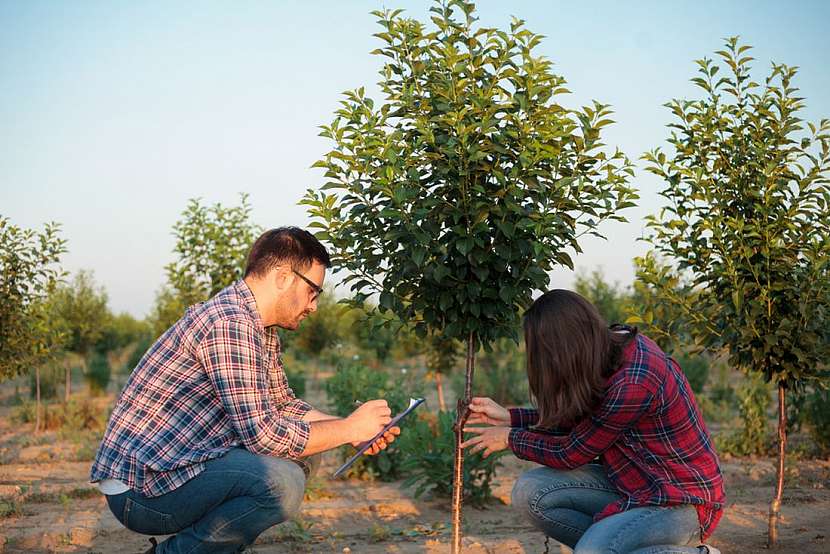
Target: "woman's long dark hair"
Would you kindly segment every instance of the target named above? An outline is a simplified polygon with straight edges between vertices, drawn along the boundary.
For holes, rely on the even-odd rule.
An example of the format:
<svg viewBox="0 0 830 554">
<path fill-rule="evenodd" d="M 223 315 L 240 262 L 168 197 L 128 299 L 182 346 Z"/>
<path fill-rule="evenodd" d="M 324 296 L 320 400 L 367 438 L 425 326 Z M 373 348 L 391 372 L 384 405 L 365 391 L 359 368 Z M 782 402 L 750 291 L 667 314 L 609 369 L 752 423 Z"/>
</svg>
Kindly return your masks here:
<svg viewBox="0 0 830 554">
<path fill-rule="evenodd" d="M 581 296 L 571 291 L 556 289 L 545 293 L 534 302 L 524 315 L 524 331 L 527 355 L 527 372 L 531 397 L 539 411 L 538 426 L 544 428 L 569 427 L 577 423 L 598 405 L 605 391 L 606 379 L 617 369 L 624 344 L 635 336 L 636 328 L 626 333 L 613 332 L 594 306 Z"/>
</svg>

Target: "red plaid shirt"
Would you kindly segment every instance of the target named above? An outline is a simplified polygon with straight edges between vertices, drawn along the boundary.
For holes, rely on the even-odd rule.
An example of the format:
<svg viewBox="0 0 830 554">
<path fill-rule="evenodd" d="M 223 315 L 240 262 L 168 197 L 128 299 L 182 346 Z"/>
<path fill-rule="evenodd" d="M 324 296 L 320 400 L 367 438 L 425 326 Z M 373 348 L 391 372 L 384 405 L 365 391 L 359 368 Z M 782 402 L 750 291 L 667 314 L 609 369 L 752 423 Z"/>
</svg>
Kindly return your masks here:
<svg viewBox="0 0 830 554">
<path fill-rule="evenodd" d="M 568 431 L 547 432 L 529 428 L 538 422 L 537 410 L 512 409 L 509 445 L 518 457 L 558 469 L 573 469 L 599 458 L 610 480 L 622 494 L 621 499 L 608 505 L 595 516 L 595 521 L 632 508 L 651 505 L 694 505 L 697 509 L 703 540 L 713 532 L 722 514 L 725 498 L 722 476 L 711 439 L 686 378 L 675 361 L 667 355 L 650 339 L 639 334 L 624 349 L 621 365 L 608 380 L 606 392 L 601 404 L 593 413 Z"/>
<path fill-rule="evenodd" d="M 147 497 L 158 496 L 173 490 L 202 472 L 205 461 L 221 456 L 234 447 L 241 446 L 256 454 L 296 458 L 304 451 L 309 435 L 309 423 L 300 420 L 312 407 L 295 397 L 287 383 L 280 359 L 280 346 L 276 328 L 263 328 L 254 297 L 244 280 L 239 281 L 219 292 L 210 300 L 188 308 L 184 316 L 158 339 L 133 371 L 115 406 L 91 470 L 91 482 L 116 478 Z"/>
</svg>

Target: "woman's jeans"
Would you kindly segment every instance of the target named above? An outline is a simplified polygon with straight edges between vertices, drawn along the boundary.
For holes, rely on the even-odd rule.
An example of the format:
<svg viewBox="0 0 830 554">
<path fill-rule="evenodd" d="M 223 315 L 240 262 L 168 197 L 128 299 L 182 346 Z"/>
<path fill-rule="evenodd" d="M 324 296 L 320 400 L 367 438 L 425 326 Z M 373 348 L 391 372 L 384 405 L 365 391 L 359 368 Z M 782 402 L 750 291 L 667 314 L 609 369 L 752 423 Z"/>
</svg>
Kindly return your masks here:
<svg viewBox="0 0 830 554">
<path fill-rule="evenodd" d="M 692 506 L 662 507 L 655 506 L 636 508 L 593 522 L 594 515 L 621 497 L 614 485 L 610 483 L 602 466 L 595 464 L 589 464 L 570 471 L 561 471 L 546 467 L 539 467 L 522 474 L 515 484 L 512 493 L 512 505 L 526 515 L 534 526 L 550 537 L 574 549 L 575 554 L 688 554 L 706 551 L 691 545 L 699 545 L 700 531 L 696 509 Z"/>
<path fill-rule="evenodd" d="M 234 448 L 222 457 L 206 462 L 204 471 L 176 489 L 161 496 L 148 498 L 131 490 L 121 494 L 107 496 L 109 507 L 118 520 L 129 529 L 142 534 L 155 535 L 175 534 L 158 545 L 156 552 L 160 554 L 175 553 L 225 553 L 238 552 L 254 542 L 262 532 L 296 514 L 303 498 L 306 478 L 304 471 L 297 463 L 289 460 L 253 454 L 243 448 Z"/>
</svg>

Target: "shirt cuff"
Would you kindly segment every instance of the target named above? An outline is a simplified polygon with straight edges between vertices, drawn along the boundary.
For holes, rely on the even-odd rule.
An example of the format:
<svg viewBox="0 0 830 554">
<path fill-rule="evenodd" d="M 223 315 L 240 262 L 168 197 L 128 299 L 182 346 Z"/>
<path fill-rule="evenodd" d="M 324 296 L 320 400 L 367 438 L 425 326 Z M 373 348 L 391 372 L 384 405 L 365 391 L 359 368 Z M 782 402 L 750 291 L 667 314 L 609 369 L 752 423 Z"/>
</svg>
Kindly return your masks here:
<svg viewBox="0 0 830 554">
<path fill-rule="evenodd" d="M 522 453 L 520 449 L 520 443 L 522 436 L 527 433 L 522 428 L 512 427 L 509 432 L 508 437 L 508 445 L 515 455 L 521 459 L 527 459 Z"/>
<path fill-rule="evenodd" d="M 286 456 L 290 458 L 298 458 L 302 456 L 308 442 L 310 434 L 310 423 L 298 420 L 291 420 L 286 423 L 286 428 L 288 440 Z"/>
</svg>

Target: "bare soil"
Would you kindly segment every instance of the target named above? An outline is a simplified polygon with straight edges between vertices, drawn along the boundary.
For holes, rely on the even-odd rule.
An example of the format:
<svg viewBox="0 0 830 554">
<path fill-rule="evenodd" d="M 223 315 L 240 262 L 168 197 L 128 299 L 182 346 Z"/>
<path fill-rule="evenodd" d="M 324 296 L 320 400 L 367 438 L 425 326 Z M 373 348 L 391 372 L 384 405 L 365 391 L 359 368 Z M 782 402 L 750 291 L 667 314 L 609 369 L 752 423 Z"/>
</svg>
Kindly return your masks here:
<svg viewBox="0 0 830 554">
<path fill-rule="evenodd" d="M 32 438 L 29 427 L 12 422 L 10 406 L 0 406 L 0 547 L 0 552 L 84 552 L 129 554 L 143 552 L 148 546 L 147 538 L 124 529 L 109 512 L 103 497 L 87 481 L 90 446 L 49 431 Z M 337 552 L 368 553 L 449 553 L 449 502 L 438 499 L 416 499 L 398 483 L 327 480 L 338 459 L 328 454 L 317 477 L 313 478 L 299 521 L 283 524 L 264 533 L 249 551 L 260 553 L 324 553 Z M 728 509 L 711 542 L 727 553 L 760 552 L 766 550 L 767 511 L 774 485 L 774 459 L 728 459 L 723 461 L 727 487 Z M 830 553 L 830 460 L 809 460 L 790 464 L 777 551 L 805 554 Z M 515 478 L 533 465 L 507 456 L 496 487 L 497 502 L 483 510 L 466 507 L 465 553 L 544 553 L 544 538 L 523 521 L 510 506 L 510 491 Z M 550 552 L 560 553 L 559 545 L 552 542 Z"/>
</svg>

